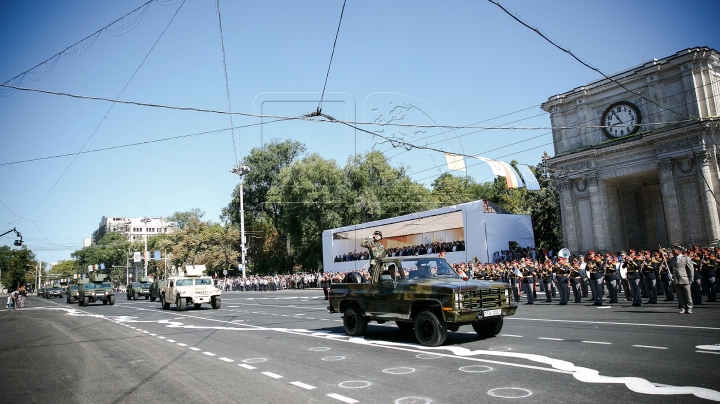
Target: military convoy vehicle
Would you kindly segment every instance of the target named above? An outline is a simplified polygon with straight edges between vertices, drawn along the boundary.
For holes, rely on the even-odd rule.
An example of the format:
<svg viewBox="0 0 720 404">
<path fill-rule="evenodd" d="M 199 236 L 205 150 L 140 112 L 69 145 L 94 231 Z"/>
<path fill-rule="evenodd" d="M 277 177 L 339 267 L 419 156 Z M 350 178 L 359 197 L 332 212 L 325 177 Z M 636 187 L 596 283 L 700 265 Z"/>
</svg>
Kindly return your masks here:
<svg viewBox="0 0 720 404">
<path fill-rule="evenodd" d="M 462 325 L 471 325 L 475 332 L 483 338 L 494 337 L 501 331 L 504 317 L 514 315 L 518 304 L 512 303 L 509 285 L 500 282 L 462 279 L 443 258 L 409 256 L 405 257 L 389 257 L 378 260 L 372 279 L 366 280 L 358 273 L 349 273 L 343 282 L 330 285 L 328 311 L 332 313 L 343 313 L 344 330 L 351 336 L 364 336 L 369 321 L 385 322 L 394 320 L 401 330 L 413 330 L 418 342 L 427 346 L 440 346 L 446 341 L 448 331 L 456 332 Z"/>
<path fill-rule="evenodd" d="M 162 282 L 163 281 L 155 281 L 150 284 L 149 290 L 150 296 L 150 301 L 153 302 L 160 298 L 160 291 L 159 289 Z"/>
<path fill-rule="evenodd" d="M 63 296 L 63 291 L 60 285 L 53 285 L 53 286 L 46 288 L 45 288 L 43 296 L 44 298 L 48 298 L 55 297 L 62 298 Z"/>
<path fill-rule="evenodd" d="M 221 291 L 213 285 L 212 277 L 201 275 L 204 270 L 204 265 L 189 265 L 185 267 L 185 271 L 180 271 L 178 275 L 169 277 L 160 283 L 159 291 L 162 307 L 165 311 L 170 308 L 171 303 L 175 304 L 178 311 L 184 311 L 189 304 L 193 304 L 196 309 L 200 309 L 202 304 L 209 303 L 213 309 L 219 309 L 221 305 Z"/>
<path fill-rule="evenodd" d="M 67 303 L 73 303 L 78 300 L 78 290 L 79 288 L 77 284 L 71 284 L 73 285 L 68 285 L 66 288 L 66 297 Z"/>
<path fill-rule="evenodd" d="M 115 298 L 113 286 L 108 275 L 104 274 L 94 273 L 88 278 L 81 279 L 78 285 L 78 300 L 80 306 L 86 306 L 90 303 L 102 301 L 105 304 L 115 305 Z"/>
<path fill-rule="evenodd" d="M 140 277 L 138 282 L 133 282 L 128 285 L 126 291 L 127 300 L 131 299 L 136 300 L 140 297 L 144 297 L 146 300 L 150 298 L 150 288 L 151 284 L 150 277 Z"/>
</svg>

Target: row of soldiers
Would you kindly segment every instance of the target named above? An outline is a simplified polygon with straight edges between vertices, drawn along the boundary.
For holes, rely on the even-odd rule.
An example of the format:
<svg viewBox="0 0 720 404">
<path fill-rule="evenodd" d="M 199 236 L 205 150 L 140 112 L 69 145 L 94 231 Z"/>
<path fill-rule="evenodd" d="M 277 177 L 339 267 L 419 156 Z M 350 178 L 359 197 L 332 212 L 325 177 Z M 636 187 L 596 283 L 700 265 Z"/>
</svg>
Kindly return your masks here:
<svg viewBox="0 0 720 404">
<path fill-rule="evenodd" d="M 622 252 L 618 255 L 612 252 L 603 255 L 590 250 L 587 256 L 559 257 L 555 261 L 548 259 L 542 262 L 526 258 L 512 262 L 491 264 L 471 263 L 454 264 L 457 271 L 472 278 L 507 282 L 511 284 L 515 301 L 519 302 L 519 287 L 523 290 L 528 300 L 526 304 L 534 304 L 537 282 L 540 286 L 540 290 L 545 292 L 546 302 L 550 302 L 556 291 L 560 296 L 560 305 L 568 304 L 571 289 L 576 303 L 580 303 L 582 297 L 588 297 L 587 288 L 591 290 L 594 305 L 602 305 L 606 289 L 610 303 L 618 303 L 618 293 L 624 293 L 626 300 L 631 301 L 633 306 L 642 306 L 642 298 L 648 298 L 647 304 L 656 304 L 659 295 L 664 295 L 666 301 L 674 301 L 673 276 L 669 264 L 673 257 L 672 251 L 661 250 L 641 251 L 629 250 L 629 253 Z M 704 249 L 694 247 L 684 252 L 692 262 L 695 271 L 689 284 L 693 304 L 702 304 L 703 293 L 710 302 L 716 301 L 717 286 L 716 281 L 716 273 L 720 248 Z"/>
</svg>

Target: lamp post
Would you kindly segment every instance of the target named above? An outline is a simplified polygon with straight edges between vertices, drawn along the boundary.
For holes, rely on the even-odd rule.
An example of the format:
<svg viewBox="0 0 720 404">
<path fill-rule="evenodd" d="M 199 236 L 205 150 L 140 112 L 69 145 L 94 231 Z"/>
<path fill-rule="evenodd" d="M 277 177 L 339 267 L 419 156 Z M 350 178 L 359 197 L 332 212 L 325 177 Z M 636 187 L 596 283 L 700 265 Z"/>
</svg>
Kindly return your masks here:
<svg viewBox="0 0 720 404">
<path fill-rule="evenodd" d="M 42 261 L 38 262 L 39 267 L 35 265 L 27 264 L 26 265 L 26 266 L 33 267 L 35 270 L 35 288 L 36 294 L 39 287 L 39 281 L 42 265 Z"/>
<path fill-rule="evenodd" d="M 144 271 L 143 276 L 147 276 L 148 262 L 147 240 L 147 225 L 151 220 L 150 218 L 146 217 L 145 217 L 141 219 L 141 222 L 143 222 L 145 226 L 144 237 Z"/>
<path fill-rule="evenodd" d="M 244 216 L 243 199 L 243 184 L 245 175 L 250 172 L 250 168 L 242 163 L 239 163 L 231 169 L 230 172 L 239 176 L 240 178 L 240 210 L 241 242 L 241 255 L 242 277 L 245 278 L 246 267 L 245 258 L 246 254 L 245 239 Z"/>
</svg>

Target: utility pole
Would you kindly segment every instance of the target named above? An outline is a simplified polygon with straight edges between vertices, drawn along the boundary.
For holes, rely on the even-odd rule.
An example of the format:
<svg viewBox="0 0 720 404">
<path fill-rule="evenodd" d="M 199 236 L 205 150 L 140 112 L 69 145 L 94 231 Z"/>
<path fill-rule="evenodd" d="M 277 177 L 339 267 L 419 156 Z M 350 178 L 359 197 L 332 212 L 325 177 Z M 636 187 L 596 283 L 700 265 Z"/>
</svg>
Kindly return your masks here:
<svg viewBox="0 0 720 404">
<path fill-rule="evenodd" d="M 143 276 L 147 276 L 148 265 L 148 261 L 147 238 L 147 223 L 151 221 L 151 219 L 147 217 L 141 218 L 141 222 L 143 222 L 145 226 L 144 235 L 144 271 Z"/>
<path fill-rule="evenodd" d="M 243 184 L 245 175 L 250 172 L 250 168 L 242 163 L 239 163 L 231 169 L 230 172 L 239 176 L 240 178 L 240 210 L 241 242 L 241 255 L 242 277 L 245 278 L 246 272 L 246 264 L 245 260 L 246 256 L 244 219 L 243 196 Z"/>
</svg>

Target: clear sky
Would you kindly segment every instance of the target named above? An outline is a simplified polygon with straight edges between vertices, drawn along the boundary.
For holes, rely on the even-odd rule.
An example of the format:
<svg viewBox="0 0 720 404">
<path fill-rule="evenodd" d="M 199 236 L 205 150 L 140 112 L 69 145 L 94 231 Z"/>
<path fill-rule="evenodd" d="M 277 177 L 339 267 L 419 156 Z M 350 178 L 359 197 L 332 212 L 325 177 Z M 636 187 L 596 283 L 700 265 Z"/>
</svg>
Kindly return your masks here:
<svg viewBox="0 0 720 404">
<path fill-rule="evenodd" d="M 292 121 L 235 129 L 234 142 L 230 130 L 194 136 L 185 136 L 230 128 L 229 115 L 151 108 L 20 91 L 0 94 L 0 233 L 15 227 L 41 261 L 52 262 L 68 258 L 98 226 L 102 216 L 158 217 L 198 207 L 207 213 L 204 219 L 217 220 L 239 179 L 228 170 L 252 149 L 271 139 L 293 139 L 344 167 L 349 155 L 380 149 L 396 164 L 409 165 L 412 179 L 428 184 L 446 169 L 443 153 L 396 148 L 380 139 L 337 124 Z M 322 109 L 337 119 L 360 121 L 393 120 L 417 124 L 505 126 L 547 128 L 551 122 L 539 105 L 550 97 L 601 78 L 518 23 L 493 4 L 483 0 L 454 2 L 347 0 Z M 225 111 L 228 106 L 215 2 L 211 0 L 162 0 L 136 12 L 104 31 L 9 84 L 72 94 Z M 249 1 L 219 0 L 232 111 L 293 117 L 315 111 L 323 86 L 343 2 L 339 0 Z M 720 49 L 719 0 L 504 0 L 503 5 L 590 64 L 609 74 L 698 45 Z M 7 81 L 142 5 L 144 0 L 0 0 L 0 82 Z M 367 129 L 446 151 L 537 164 L 544 150 L 554 155 L 550 130 L 455 130 L 373 127 Z M 469 168 L 467 174 L 480 182 L 493 179 L 490 169 L 482 163 Z M 233 127 L 258 124 L 262 118 L 233 116 Z M 102 149 L 110 150 L 10 164 L 17 161 Z M 180 136 L 187 137 L 127 147 L 114 147 Z M 0 242 L 11 246 L 15 238 L 7 234 Z"/>
</svg>

